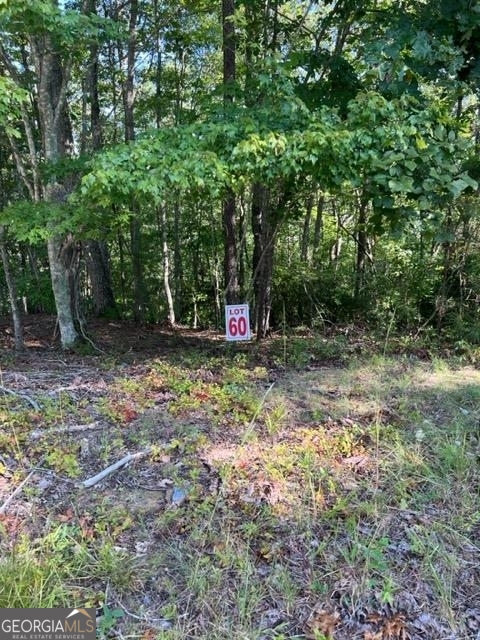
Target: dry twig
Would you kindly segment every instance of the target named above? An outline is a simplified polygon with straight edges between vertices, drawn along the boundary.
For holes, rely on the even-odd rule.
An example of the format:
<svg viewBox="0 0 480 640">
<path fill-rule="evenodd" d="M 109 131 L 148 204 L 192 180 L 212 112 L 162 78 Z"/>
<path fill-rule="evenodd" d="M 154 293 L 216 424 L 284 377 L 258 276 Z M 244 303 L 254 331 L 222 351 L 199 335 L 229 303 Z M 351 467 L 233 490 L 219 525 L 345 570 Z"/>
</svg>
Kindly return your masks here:
<svg viewBox="0 0 480 640">
<path fill-rule="evenodd" d="M 96 421 L 92 423 L 76 425 L 56 427 L 51 428 L 42 430 L 36 430 L 30 433 L 30 440 L 36 440 L 49 435 L 54 434 L 70 433 L 88 431 L 102 428 L 103 425 L 100 422 Z"/>
<path fill-rule="evenodd" d="M 93 486 L 103 479 L 122 467 L 135 460 L 141 459 L 150 453 L 151 449 L 149 448 L 145 450 L 134 454 L 129 454 L 115 463 L 106 468 L 102 471 L 95 475 L 85 480 L 80 485 L 84 487 L 89 487 Z"/>
<path fill-rule="evenodd" d="M 0 515 L 5 513 L 8 506 L 13 500 L 22 490 L 24 486 L 28 483 L 30 479 L 35 473 L 35 469 L 33 469 L 15 489 L 7 498 L 4 502 L 0 507 Z"/>
</svg>

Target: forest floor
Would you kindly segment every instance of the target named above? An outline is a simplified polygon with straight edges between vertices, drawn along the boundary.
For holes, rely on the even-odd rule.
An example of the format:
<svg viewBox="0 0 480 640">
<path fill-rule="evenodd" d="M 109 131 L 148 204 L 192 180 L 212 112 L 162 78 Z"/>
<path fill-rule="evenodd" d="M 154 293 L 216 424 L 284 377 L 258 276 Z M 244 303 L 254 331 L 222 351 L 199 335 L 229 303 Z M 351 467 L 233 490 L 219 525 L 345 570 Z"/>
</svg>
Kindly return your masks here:
<svg viewBox="0 0 480 640">
<path fill-rule="evenodd" d="M 296 332 L 275 336 L 262 343 L 226 343 L 220 334 L 144 327 L 105 321 L 91 323 L 91 335 L 97 349 L 83 355 L 60 350 L 52 317 L 29 317 L 26 322 L 27 354 L 13 355 L 8 321 L 0 322 L 0 607 L 96 607 L 99 638 L 239 640 L 295 639 L 323 640 L 480 640 L 480 407 L 480 352 L 472 348 L 467 354 L 433 350 L 407 339 L 377 340 L 367 332 L 349 326 L 327 333 Z M 101 479 L 94 477 L 117 461 L 121 464 Z"/>
</svg>

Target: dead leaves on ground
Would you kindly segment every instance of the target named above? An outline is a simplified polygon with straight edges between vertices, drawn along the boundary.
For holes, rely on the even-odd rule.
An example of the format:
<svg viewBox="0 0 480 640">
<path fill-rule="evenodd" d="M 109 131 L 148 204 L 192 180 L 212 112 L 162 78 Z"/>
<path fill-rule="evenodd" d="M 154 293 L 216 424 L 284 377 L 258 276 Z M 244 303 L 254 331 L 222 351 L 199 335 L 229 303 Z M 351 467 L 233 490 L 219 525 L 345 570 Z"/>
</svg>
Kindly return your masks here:
<svg viewBox="0 0 480 640">
<path fill-rule="evenodd" d="M 322 635 L 329 640 L 334 638 L 334 632 L 341 619 L 340 613 L 336 610 L 327 609 L 314 610 L 307 621 L 304 631 L 307 640 L 317 640 Z"/>
<path fill-rule="evenodd" d="M 373 613 L 367 618 L 367 622 L 375 626 L 377 630 L 367 632 L 364 640 L 408 640 L 409 636 L 407 630 L 405 617 L 399 613 L 394 614 L 390 616 L 386 616 L 377 613 Z"/>
<path fill-rule="evenodd" d="M 363 636 L 360 640 L 409 640 L 410 636 L 407 629 L 406 618 L 400 613 L 395 613 L 390 615 L 374 612 L 367 616 L 365 624 L 367 628 L 363 630 Z M 304 632 L 307 640 L 318 640 L 323 637 L 326 640 L 335 640 L 335 632 L 339 630 L 344 618 L 338 610 L 334 608 L 321 608 L 313 611 L 309 617 L 305 625 Z"/>
</svg>

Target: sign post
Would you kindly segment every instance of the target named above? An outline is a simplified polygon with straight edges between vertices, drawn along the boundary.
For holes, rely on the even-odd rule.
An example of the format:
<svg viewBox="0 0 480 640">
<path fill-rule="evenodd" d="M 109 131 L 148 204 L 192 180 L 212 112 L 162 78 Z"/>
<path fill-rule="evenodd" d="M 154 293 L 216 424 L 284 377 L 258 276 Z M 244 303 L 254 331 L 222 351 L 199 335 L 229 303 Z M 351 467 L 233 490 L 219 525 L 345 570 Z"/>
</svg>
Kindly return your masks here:
<svg viewBox="0 0 480 640">
<path fill-rule="evenodd" d="M 249 308 L 248 304 L 240 304 L 238 305 L 226 305 L 225 308 L 226 336 L 226 341 L 232 341 L 249 340 L 251 336 L 250 331 Z"/>
</svg>

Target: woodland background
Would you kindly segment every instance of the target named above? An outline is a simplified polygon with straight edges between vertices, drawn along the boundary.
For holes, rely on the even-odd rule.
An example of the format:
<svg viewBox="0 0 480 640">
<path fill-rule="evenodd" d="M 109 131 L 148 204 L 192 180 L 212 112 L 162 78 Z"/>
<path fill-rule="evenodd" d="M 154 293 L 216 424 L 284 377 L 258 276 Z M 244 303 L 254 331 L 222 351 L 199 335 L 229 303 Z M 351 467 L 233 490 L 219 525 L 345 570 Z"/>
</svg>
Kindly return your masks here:
<svg viewBox="0 0 480 640">
<path fill-rule="evenodd" d="M 478 301 L 480 282 L 478 192 L 480 3 L 467 0 L 398 1 L 204 0 L 68 0 L 0 0 L 0 247 L 4 270 L 0 277 L 0 314 L 13 313 L 18 349 L 22 346 L 21 313 L 57 313 L 63 347 L 71 347 L 85 331 L 88 316 L 221 328 L 224 302 L 249 301 L 258 339 L 274 329 L 296 326 L 318 327 L 353 320 L 404 332 L 438 332 L 461 343 L 480 341 Z"/>
</svg>

